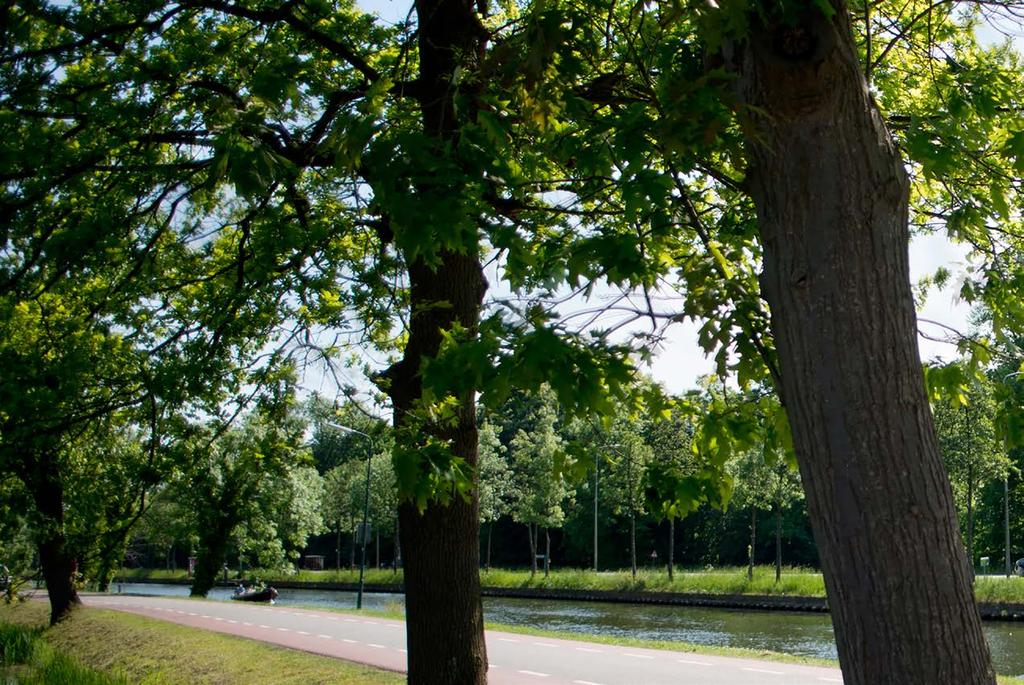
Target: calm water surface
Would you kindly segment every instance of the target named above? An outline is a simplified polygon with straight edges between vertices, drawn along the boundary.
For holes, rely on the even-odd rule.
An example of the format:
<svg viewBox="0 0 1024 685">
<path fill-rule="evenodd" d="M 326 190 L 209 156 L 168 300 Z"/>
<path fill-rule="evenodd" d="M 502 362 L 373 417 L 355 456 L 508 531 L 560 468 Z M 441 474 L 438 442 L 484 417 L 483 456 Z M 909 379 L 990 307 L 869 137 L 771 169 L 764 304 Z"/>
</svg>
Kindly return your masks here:
<svg viewBox="0 0 1024 685">
<path fill-rule="evenodd" d="M 643 639 L 681 641 L 704 645 L 738 647 L 833 659 L 837 658 L 830 618 L 827 614 L 818 614 L 599 603 L 484 597 L 485 619 L 494 622 L 570 632 L 619 636 Z M 984 627 L 998 672 L 1011 675 L 1024 674 L 1024 623 L 986 622 Z M 281 589 L 278 601 L 280 605 L 304 605 L 334 608 L 355 608 L 355 592 Z M 188 594 L 187 586 L 125 583 L 121 588 L 124 593 L 183 596 Z M 403 595 L 368 593 L 364 595 L 364 606 L 371 609 L 400 609 L 403 605 Z M 214 588 L 209 599 L 229 600 L 231 588 Z"/>
</svg>

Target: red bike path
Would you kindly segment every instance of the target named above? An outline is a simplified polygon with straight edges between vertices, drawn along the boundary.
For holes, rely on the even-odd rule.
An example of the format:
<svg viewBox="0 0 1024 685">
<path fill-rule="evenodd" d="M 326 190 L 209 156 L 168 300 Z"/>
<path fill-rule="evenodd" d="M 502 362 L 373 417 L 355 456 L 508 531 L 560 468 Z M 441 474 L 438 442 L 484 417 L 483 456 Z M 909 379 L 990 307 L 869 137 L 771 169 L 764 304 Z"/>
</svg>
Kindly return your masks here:
<svg viewBox="0 0 1024 685">
<path fill-rule="evenodd" d="M 488 631 L 486 636 L 490 664 L 488 678 L 490 685 L 697 685 L 833 685 L 843 683 L 839 669 L 663 650 L 647 649 Z M 354 614 L 245 603 L 150 596 L 85 594 L 82 598 L 88 606 L 124 611 L 192 627 L 229 634 L 403 673 L 406 666 L 404 622 Z"/>
</svg>

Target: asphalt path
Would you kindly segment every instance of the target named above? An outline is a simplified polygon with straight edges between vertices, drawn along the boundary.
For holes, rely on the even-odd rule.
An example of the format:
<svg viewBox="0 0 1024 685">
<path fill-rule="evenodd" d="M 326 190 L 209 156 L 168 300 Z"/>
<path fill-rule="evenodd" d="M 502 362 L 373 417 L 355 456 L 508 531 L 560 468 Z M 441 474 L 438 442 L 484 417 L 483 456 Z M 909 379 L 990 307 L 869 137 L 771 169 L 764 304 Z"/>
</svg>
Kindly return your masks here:
<svg viewBox="0 0 1024 685">
<path fill-rule="evenodd" d="M 626 647 L 491 631 L 486 634 L 489 663 L 488 681 L 492 685 L 736 685 L 821 685 L 843 683 L 839 669 L 671 651 Z M 235 635 L 318 654 L 358 662 L 390 670 L 405 671 L 406 658 L 404 622 L 361 615 L 234 602 L 123 595 L 83 595 L 86 605 L 129 612 L 193 627 Z"/>
</svg>

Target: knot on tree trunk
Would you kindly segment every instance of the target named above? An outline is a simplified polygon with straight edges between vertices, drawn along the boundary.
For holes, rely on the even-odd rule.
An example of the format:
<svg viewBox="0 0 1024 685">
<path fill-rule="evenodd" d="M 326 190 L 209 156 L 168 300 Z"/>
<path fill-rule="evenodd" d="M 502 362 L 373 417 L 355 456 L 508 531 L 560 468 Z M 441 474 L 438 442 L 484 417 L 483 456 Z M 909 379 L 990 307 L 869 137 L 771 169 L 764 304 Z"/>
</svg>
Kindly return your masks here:
<svg viewBox="0 0 1024 685">
<path fill-rule="evenodd" d="M 812 8 L 794 21 L 763 24 L 752 28 L 749 46 L 749 59 L 744 60 L 745 66 L 753 72 L 748 74 L 748 84 L 755 85 L 756 90 L 747 94 L 748 101 L 768 108 L 774 115 L 792 119 L 830 110 L 835 104 L 842 67 L 835 54 L 837 42 L 836 26 L 816 8 Z"/>
</svg>

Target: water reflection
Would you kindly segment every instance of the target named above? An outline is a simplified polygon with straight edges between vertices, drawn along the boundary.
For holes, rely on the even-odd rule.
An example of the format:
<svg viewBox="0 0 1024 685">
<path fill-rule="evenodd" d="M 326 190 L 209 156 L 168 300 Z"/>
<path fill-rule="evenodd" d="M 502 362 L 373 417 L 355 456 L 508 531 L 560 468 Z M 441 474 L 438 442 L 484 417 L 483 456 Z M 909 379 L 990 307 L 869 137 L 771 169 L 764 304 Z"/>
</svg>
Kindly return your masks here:
<svg viewBox="0 0 1024 685">
<path fill-rule="evenodd" d="M 600 634 L 642 639 L 680 641 L 704 645 L 737 647 L 835 659 L 836 650 L 830 618 L 827 614 L 757 611 L 539 600 L 488 597 L 483 599 L 486 620 L 494 622 L 585 634 Z M 1024 674 L 1024 623 L 985 622 L 984 627 L 998 672 L 1006 674 Z M 277 604 L 355 608 L 355 592 L 283 589 Z M 187 586 L 125 583 L 121 590 L 126 593 L 182 596 L 188 594 Z M 364 606 L 371 609 L 401 609 L 404 597 L 396 594 L 365 593 Z M 225 600 L 230 599 L 231 588 L 216 588 L 210 592 L 210 599 Z"/>
</svg>

